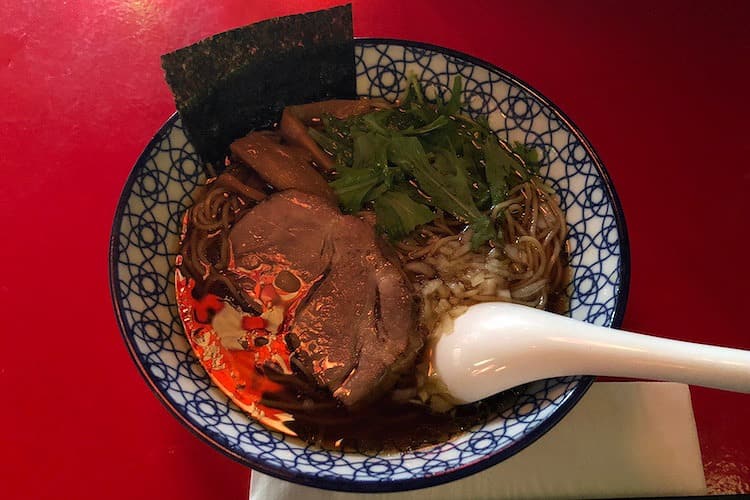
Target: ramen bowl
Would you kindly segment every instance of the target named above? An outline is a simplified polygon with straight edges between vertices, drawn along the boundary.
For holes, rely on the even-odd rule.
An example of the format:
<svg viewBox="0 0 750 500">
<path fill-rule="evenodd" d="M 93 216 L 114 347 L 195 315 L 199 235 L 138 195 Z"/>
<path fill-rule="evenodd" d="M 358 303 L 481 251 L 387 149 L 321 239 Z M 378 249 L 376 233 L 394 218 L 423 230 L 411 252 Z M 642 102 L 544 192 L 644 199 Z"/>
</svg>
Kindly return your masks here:
<svg viewBox="0 0 750 500">
<path fill-rule="evenodd" d="M 200 438 L 238 462 L 275 477 L 315 487 L 349 491 L 385 492 L 427 487 L 464 477 L 507 459 L 529 445 L 555 425 L 582 397 L 594 379 L 585 376 L 548 379 L 522 387 L 511 406 L 468 431 L 439 444 L 404 452 L 350 452 L 323 449 L 264 428 L 239 409 L 211 381 L 190 349 L 177 313 L 173 276 L 182 214 L 193 203 L 196 190 L 207 178 L 195 151 L 187 139 L 179 116 L 174 114 L 157 133 L 138 160 L 129 177 L 119 201 L 112 230 L 110 254 L 110 283 L 114 307 L 125 343 L 144 378 L 169 411 Z M 414 72 L 429 92 L 441 93 L 458 74 L 464 82 L 464 110 L 471 115 L 487 115 L 490 127 L 503 139 L 535 146 L 543 155 L 542 174 L 559 194 L 568 225 L 571 277 L 570 315 L 576 319 L 610 327 L 620 326 L 627 298 L 629 262 L 626 230 L 619 202 L 604 167 L 586 138 L 560 110 L 534 89 L 501 69 L 467 55 L 427 44 L 383 39 L 358 39 L 355 46 L 358 94 L 394 100 L 405 91 L 406 76 Z"/>
</svg>

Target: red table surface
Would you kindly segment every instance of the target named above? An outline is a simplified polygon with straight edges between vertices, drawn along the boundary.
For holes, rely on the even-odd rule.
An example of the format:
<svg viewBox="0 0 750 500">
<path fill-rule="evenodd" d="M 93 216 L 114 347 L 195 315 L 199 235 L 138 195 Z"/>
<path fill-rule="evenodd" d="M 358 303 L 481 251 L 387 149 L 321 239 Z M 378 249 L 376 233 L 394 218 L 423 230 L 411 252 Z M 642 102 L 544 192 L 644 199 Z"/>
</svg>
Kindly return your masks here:
<svg viewBox="0 0 750 500">
<path fill-rule="evenodd" d="M 247 496 L 249 470 L 218 453 L 185 430 L 154 397 L 130 359 L 115 322 L 108 286 L 107 251 L 112 218 L 122 186 L 138 154 L 175 107 L 161 73 L 159 55 L 214 33 L 267 18 L 334 5 L 328 1 L 285 1 L 72 0 L 56 2 L 0 0 L 0 231 L 0 301 L 3 355 L 0 359 L 0 498 L 80 498 L 241 499 Z M 750 168 L 750 26 L 750 2 L 484 2 L 354 1 L 355 35 L 415 39 L 463 51 L 496 64 L 532 85 L 562 108 L 589 138 L 609 171 L 621 199 L 630 233 L 632 265 L 630 296 L 624 327 L 668 337 L 750 349 L 747 323 Z M 693 402 L 708 483 L 712 492 L 750 492 L 750 396 L 693 388 Z"/>
</svg>

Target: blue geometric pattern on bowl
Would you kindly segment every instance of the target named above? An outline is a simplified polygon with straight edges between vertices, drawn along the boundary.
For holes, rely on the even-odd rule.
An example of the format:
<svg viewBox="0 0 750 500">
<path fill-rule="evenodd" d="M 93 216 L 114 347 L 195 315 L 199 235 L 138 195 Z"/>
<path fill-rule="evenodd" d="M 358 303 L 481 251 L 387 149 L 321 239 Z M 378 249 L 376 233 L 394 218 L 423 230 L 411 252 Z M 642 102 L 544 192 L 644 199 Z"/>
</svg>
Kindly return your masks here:
<svg viewBox="0 0 750 500">
<path fill-rule="evenodd" d="M 126 344 L 149 385 L 163 402 L 191 430 L 224 453 L 260 471 L 295 482 L 332 489 L 356 491 L 392 491 L 431 486 L 471 474 L 511 456 L 543 434 L 578 401 L 593 380 L 589 377 L 571 377 L 541 381 L 528 385 L 512 408 L 448 442 L 406 453 L 360 454 L 323 450 L 267 430 L 250 419 L 212 384 L 190 349 L 176 311 L 173 275 L 181 215 L 193 202 L 192 192 L 206 180 L 198 158 L 185 136 L 180 119 L 175 115 L 165 124 L 145 150 L 126 183 L 114 221 L 110 253 L 110 277 L 114 306 Z M 391 40 L 357 40 L 356 52 L 358 94 L 394 99 L 405 91 L 405 75 L 416 72 L 429 94 L 444 94 L 457 74 L 464 80 L 466 112 L 489 115 L 489 123 L 502 139 L 534 145 L 543 152 L 545 167 L 542 172 L 560 194 L 569 227 L 573 288 L 571 316 L 601 325 L 619 326 L 625 306 L 629 263 L 625 228 L 616 195 L 598 158 L 584 137 L 557 108 L 528 86 L 496 67 L 462 54 L 429 45 Z"/>
</svg>

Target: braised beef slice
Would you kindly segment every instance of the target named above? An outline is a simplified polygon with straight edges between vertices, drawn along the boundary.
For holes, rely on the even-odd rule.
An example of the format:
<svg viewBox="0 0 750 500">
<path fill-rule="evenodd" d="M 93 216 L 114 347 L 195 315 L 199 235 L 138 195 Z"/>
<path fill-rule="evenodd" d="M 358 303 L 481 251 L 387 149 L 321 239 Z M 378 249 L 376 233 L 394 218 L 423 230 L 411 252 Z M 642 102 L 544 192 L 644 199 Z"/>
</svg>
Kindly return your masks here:
<svg viewBox="0 0 750 500">
<path fill-rule="evenodd" d="M 424 339 L 416 327 L 414 303 L 410 287 L 398 264 L 385 258 L 372 226 L 355 217 L 343 215 L 322 198 L 292 190 L 288 190 L 271 196 L 246 214 L 232 229 L 230 235 L 237 268 L 253 269 L 261 264 L 280 264 L 307 283 L 316 282 L 288 327 L 288 331 L 299 339 L 299 346 L 294 352 L 306 374 L 348 406 L 363 404 L 380 396 L 392 386 L 399 374 L 412 365 Z"/>
</svg>

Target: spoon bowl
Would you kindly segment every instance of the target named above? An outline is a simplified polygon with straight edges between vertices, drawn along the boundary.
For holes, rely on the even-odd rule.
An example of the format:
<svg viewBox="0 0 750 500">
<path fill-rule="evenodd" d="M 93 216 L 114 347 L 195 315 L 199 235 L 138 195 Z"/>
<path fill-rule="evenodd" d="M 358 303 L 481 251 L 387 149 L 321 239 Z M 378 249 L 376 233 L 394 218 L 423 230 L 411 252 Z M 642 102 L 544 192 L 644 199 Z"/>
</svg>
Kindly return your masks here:
<svg viewBox="0 0 750 500">
<path fill-rule="evenodd" d="M 442 333 L 433 350 L 433 367 L 437 375 L 452 396 L 461 403 L 469 403 L 535 380 L 579 374 L 624 377 L 679 382 L 739 392 L 750 393 L 750 351 L 671 340 L 597 326 L 567 317 L 516 304 L 497 302 L 474 305 L 456 319 L 444 319 L 438 330 Z"/>
</svg>

